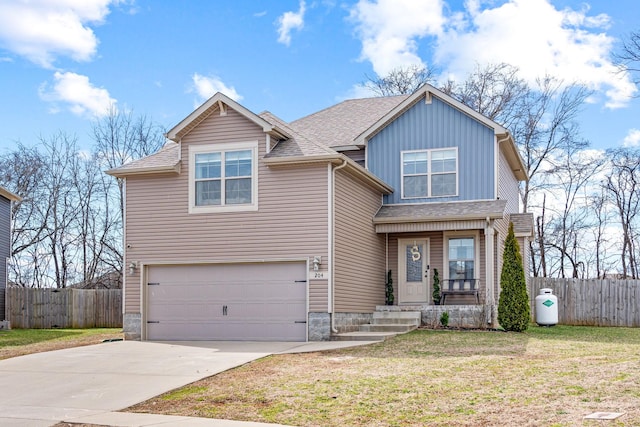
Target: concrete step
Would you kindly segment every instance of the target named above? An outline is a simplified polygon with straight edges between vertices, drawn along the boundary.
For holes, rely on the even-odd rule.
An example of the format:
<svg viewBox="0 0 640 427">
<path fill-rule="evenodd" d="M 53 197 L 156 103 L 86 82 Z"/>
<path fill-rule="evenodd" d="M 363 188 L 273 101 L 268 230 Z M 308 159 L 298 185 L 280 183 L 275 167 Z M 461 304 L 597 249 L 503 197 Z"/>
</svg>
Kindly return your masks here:
<svg viewBox="0 0 640 427">
<path fill-rule="evenodd" d="M 363 325 L 360 325 L 360 332 L 396 332 L 401 333 L 408 332 L 416 328 L 418 325 L 400 324 L 367 324 Z"/>
<path fill-rule="evenodd" d="M 421 320 L 422 316 L 421 312 L 413 311 L 398 312 L 382 311 L 377 311 L 373 313 L 373 317 L 372 324 L 406 324 L 419 326 L 421 324 Z"/>
</svg>

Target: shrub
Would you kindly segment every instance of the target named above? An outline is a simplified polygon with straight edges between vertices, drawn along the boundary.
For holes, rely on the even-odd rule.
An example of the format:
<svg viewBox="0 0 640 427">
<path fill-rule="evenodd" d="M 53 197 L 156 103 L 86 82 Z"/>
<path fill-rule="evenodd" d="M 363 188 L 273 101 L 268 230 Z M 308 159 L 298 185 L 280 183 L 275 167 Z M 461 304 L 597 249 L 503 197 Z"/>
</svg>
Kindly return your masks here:
<svg viewBox="0 0 640 427">
<path fill-rule="evenodd" d="M 439 284 L 440 282 L 438 270 L 434 267 L 433 282 L 433 287 L 432 298 L 435 305 L 439 305 L 439 304 L 441 300 L 440 290 L 440 286 Z"/>
<path fill-rule="evenodd" d="M 527 329 L 530 319 L 530 309 L 521 254 L 519 246 L 514 234 L 512 222 L 510 223 L 509 230 L 505 243 L 501 276 L 501 290 L 498 307 L 498 322 L 507 331 L 523 332 Z"/>
<path fill-rule="evenodd" d="M 442 313 L 439 320 L 440 320 L 440 324 L 444 327 L 447 327 L 449 322 L 449 313 L 445 311 L 445 312 Z"/>
<path fill-rule="evenodd" d="M 393 283 L 392 276 L 392 272 L 390 269 L 387 274 L 387 278 L 385 286 L 385 304 L 388 305 L 393 305 L 394 303 Z"/>
</svg>

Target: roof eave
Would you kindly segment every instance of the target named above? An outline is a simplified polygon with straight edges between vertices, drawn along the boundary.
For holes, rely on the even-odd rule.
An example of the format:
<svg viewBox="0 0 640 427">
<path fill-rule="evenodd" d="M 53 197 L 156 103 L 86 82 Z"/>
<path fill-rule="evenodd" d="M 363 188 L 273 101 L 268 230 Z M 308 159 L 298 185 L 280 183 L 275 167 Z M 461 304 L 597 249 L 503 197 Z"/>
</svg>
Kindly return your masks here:
<svg viewBox="0 0 640 427">
<path fill-rule="evenodd" d="M 106 174 L 113 176 L 117 178 L 125 178 L 128 176 L 150 175 L 155 174 L 168 173 L 172 173 L 179 174 L 181 170 L 181 163 L 179 162 L 174 165 L 164 166 L 149 167 L 135 168 L 124 169 L 118 168 L 105 171 Z"/>
<path fill-rule="evenodd" d="M 518 181 L 529 181 L 529 177 L 527 172 L 527 168 L 518 150 L 514 140 L 510 132 L 506 131 L 503 135 L 498 135 L 498 141 L 505 141 L 507 144 L 505 154 L 507 160 L 511 166 L 512 171 Z"/>
<path fill-rule="evenodd" d="M 0 196 L 2 196 L 11 201 L 19 202 L 23 199 L 19 196 L 1 187 L 0 188 Z"/>
<path fill-rule="evenodd" d="M 353 174 L 360 177 L 371 184 L 379 191 L 385 194 L 389 194 L 393 193 L 394 189 L 383 181 L 357 164 L 351 159 L 339 153 L 331 154 L 307 156 L 273 157 L 265 158 L 261 159 L 266 166 L 281 166 L 300 165 L 316 163 L 331 163 L 337 165 L 342 163 L 346 160 L 349 171 Z"/>
<path fill-rule="evenodd" d="M 373 219 L 374 224 L 385 224 L 408 223 L 433 222 L 450 221 L 480 220 L 484 220 L 488 217 L 490 219 L 499 219 L 504 218 L 504 214 L 495 212 L 487 215 L 480 215 L 476 214 L 468 215 L 443 216 L 437 217 L 427 217 L 423 218 L 415 217 L 399 217 L 377 218 Z"/>
<path fill-rule="evenodd" d="M 306 156 L 302 155 L 298 156 L 272 157 L 264 157 L 262 160 L 265 165 L 270 166 L 288 165 L 303 164 L 316 163 L 323 162 L 321 163 L 332 162 L 336 162 L 340 160 L 340 155 L 337 153 L 335 154 L 310 155 Z"/>
</svg>

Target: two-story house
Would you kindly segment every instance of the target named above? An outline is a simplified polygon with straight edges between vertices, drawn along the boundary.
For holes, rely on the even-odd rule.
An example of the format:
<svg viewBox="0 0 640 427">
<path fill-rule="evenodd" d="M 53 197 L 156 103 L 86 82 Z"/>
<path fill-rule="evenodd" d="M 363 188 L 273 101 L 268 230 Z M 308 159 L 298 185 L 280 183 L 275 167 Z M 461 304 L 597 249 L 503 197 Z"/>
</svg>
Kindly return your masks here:
<svg viewBox="0 0 640 427">
<path fill-rule="evenodd" d="M 7 266 L 8 260 L 11 254 L 11 219 L 12 203 L 20 201 L 20 197 L 0 186 L 0 329 L 8 328 L 8 323 L 6 319 L 6 299 L 7 273 Z"/>
<path fill-rule="evenodd" d="M 433 271 L 438 269 L 444 292 L 444 304 L 479 307 L 490 324 L 495 322 L 502 249 L 510 220 L 514 222 L 523 250 L 531 230 L 530 216 L 518 214 L 518 183 L 528 177 L 509 131 L 427 84 L 412 95 L 349 100 L 287 124 L 269 112 L 256 114 L 222 94 L 216 94 L 167 133 L 169 141 L 158 153 L 107 172 L 126 181 L 124 308 L 125 335 L 129 338 L 161 340 L 325 340 L 335 333 L 369 322 L 376 307 L 384 304 L 386 272 L 392 270 L 396 305 L 428 310 L 432 305 Z"/>
</svg>

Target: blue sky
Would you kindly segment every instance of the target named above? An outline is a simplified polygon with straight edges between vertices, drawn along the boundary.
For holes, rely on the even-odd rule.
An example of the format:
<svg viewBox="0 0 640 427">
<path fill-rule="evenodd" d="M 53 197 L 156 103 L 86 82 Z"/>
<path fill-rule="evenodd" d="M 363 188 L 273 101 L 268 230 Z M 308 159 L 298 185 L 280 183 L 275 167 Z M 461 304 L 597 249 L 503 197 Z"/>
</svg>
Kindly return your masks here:
<svg viewBox="0 0 640 427">
<path fill-rule="evenodd" d="M 419 63 L 439 70 L 442 77 L 461 79 L 478 64 L 505 62 L 520 67 L 521 76 L 531 81 L 547 73 L 568 81 L 580 80 L 595 91 L 580 119 L 583 136 L 599 149 L 640 144 L 640 99 L 629 75 L 614 72 L 610 57 L 630 31 L 640 31 L 640 8 L 636 1 L 513 0 L 509 1 L 380 0 L 340 1 L 336 0 L 220 1 L 100 0 L 1 0 L 0 7 L 0 114 L 3 124 L 0 153 L 12 148 L 17 140 L 30 146 L 60 130 L 77 135 L 82 145 L 90 146 L 91 122 L 104 115 L 112 103 L 120 110 L 146 115 L 168 129 L 176 124 L 218 89 L 257 113 L 268 109 L 288 122 L 348 98 L 368 95 L 361 85 L 367 76 L 383 75 L 395 67 Z"/>
</svg>

